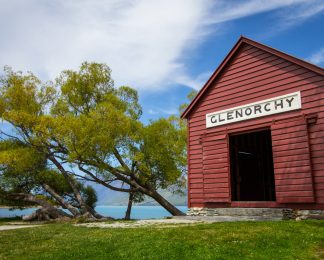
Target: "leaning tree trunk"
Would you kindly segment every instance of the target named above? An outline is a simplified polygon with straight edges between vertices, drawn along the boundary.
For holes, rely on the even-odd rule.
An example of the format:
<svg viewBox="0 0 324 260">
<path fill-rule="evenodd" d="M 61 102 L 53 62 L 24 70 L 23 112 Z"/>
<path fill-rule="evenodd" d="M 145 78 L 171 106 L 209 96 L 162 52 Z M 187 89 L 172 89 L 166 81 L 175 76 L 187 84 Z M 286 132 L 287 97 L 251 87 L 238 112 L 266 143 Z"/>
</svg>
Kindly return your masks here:
<svg viewBox="0 0 324 260">
<path fill-rule="evenodd" d="M 83 210 L 82 214 L 87 212 L 86 205 L 76 184 L 69 174 L 64 168 L 59 161 L 57 161 L 55 157 L 51 156 L 50 155 L 49 159 L 57 168 L 62 174 L 66 181 L 70 186 L 72 189 L 76 199 L 80 205 L 81 209 L 81 210 Z"/>
<path fill-rule="evenodd" d="M 131 189 L 137 189 L 147 195 L 153 198 L 154 199 L 169 212 L 174 216 L 182 216 L 187 215 L 178 209 L 159 194 L 151 185 L 143 183 L 142 182 L 139 178 L 137 178 L 135 173 L 128 166 L 123 160 L 122 156 L 119 153 L 117 149 L 114 149 L 114 154 L 116 158 L 127 173 L 126 175 L 130 176 L 131 178 L 130 179 L 124 176 L 113 168 L 111 166 L 105 165 L 108 166 L 107 170 L 112 173 L 118 178 L 131 186 Z"/>
<path fill-rule="evenodd" d="M 69 174 L 55 157 L 51 156 L 49 156 L 49 160 L 52 161 L 59 171 L 61 172 L 65 179 L 72 189 L 76 199 L 78 202 L 80 206 L 81 210 L 81 215 L 86 217 L 89 218 L 103 218 L 103 216 L 98 213 L 93 209 L 87 205 L 86 204 L 82 197 L 80 192 L 74 180 Z"/>
<path fill-rule="evenodd" d="M 70 217 L 63 211 L 59 209 L 53 208 L 41 208 L 28 215 L 23 216 L 22 219 L 26 221 L 31 221 L 35 220 L 42 221 L 46 220 L 46 221 L 54 219 L 69 219 Z"/>
<path fill-rule="evenodd" d="M 15 200 L 29 202 L 34 203 L 42 207 L 31 214 L 23 217 L 24 220 L 46 220 L 62 218 L 70 218 L 71 216 L 63 211 L 57 208 L 50 204 L 46 201 L 36 197 L 35 196 L 31 194 L 21 193 L 10 193 L 12 194 L 8 194 L 8 198 Z"/>
<path fill-rule="evenodd" d="M 174 216 L 185 216 L 186 214 L 181 211 L 168 201 L 156 191 L 152 190 L 147 194 L 147 195 L 151 197 L 157 201 L 161 206 L 165 208 L 168 212 Z"/>
<path fill-rule="evenodd" d="M 131 192 L 129 194 L 128 204 L 124 219 L 126 220 L 130 220 L 131 212 L 132 207 L 134 198 L 134 194 L 135 193 Z"/>
<path fill-rule="evenodd" d="M 93 218 L 93 217 L 97 219 L 106 219 L 113 220 L 113 218 L 111 217 L 105 217 L 97 212 L 91 207 L 87 205 L 86 207 L 87 209 L 87 213 L 86 213 L 82 216 L 87 216 L 91 218 Z"/>
<path fill-rule="evenodd" d="M 141 183 L 140 179 L 136 178 L 134 181 L 134 179 L 130 180 L 126 180 L 128 181 L 127 183 L 133 188 L 131 189 L 136 189 L 146 195 L 152 198 L 168 211 L 171 215 L 176 216 L 183 216 L 187 215 L 177 208 L 162 196 L 150 185 Z"/>
<path fill-rule="evenodd" d="M 64 208 L 68 209 L 74 217 L 76 217 L 80 216 L 80 213 L 78 209 L 67 202 L 58 194 L 47 184 L 43 183 L 45 184 L 42 184 L 43 188 Z"/>
<path fill-rule="evenodd" d="M 134 173 L 133 173 L 128 169 L 127 174 L 123 175 L 123 173 L 110 166 L 106 164 L 105 167 L 106 170 L 114 175 L 119 180 L 129 185 L 133 189 L 146 195 L 152 198 L 156 201 L 170 213 L 174 216 L 184 216 L 187 215 L 173 205 L 162 196 L 152 187 L 148 184 L 143 183 L 140 179 L 136 177 Z M 131 192 L 131 190 L 125 189 L 119 189 L 107 184 L 103 181 L 98 178 L 89 171 L 79 167 L 82 171 L 92 177 L 94 181 L 110 189 L 118 191 L 127 192 Z M 125 165 L 124 168 L 128 168 L 123 162 L 121 158 L 116 158 L 120 161 L 121 165 Z M 103 165 L 100 165 L 96 162 L 92 164 L 95 167 L 102 167 Z M 131 178 L 124 176 L 126 175 L 131 175 Z"/>
</svg>

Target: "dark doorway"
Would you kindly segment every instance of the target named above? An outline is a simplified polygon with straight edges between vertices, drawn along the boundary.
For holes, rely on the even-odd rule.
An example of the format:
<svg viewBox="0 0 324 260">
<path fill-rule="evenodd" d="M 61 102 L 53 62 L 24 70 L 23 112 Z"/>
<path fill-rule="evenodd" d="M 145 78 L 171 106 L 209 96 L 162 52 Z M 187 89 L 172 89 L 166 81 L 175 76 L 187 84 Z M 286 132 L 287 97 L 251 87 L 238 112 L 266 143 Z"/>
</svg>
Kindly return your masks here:
<svg viewBox="0 0 324 260">
<path fill-rule="evenodd" d="M 272 151 L 271 134 L 271 130 L 260 131 L 230 136 L 230 158 L 231 166 L 232 200 L 235 201 L 275 201 L 275 194 L 274 175 Z"/>
</svg>

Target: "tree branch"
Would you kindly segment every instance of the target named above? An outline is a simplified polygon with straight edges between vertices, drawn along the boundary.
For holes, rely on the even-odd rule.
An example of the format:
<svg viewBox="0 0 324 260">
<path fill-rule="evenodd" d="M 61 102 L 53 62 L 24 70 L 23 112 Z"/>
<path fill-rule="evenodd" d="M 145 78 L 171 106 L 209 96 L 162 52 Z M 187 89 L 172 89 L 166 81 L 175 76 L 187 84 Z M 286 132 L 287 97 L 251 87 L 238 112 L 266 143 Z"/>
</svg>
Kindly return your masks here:
<svg viewBox="0 0 324 260">
<path fill-rule="evenodd" d="M 93 180 L 91 180 L 85 177 L 86 180 L 88 180 L 99 183 L 108 188 L 112 190 L 123 192 L 130 192 L 133 190 L 131 189 L 118 188 L 109 184 L 98 178 L 91 172 L 85 169 L 81 166 L 79 164 L 79 170 L 87 174 L 93 178 Z"/>
<path fill-rule="evenodd" d="M 47 191 L 61 206 L 69 210 L 73 215 L 74 216 L 79 216 L 80 214 L 80 213 L 77 208 L 74 207 L 68 203 L 58 194 L 47 184 L 43 183 L 42 185 L 45 191 Z"/>
<path fill-rule="evenodd" d="M 132 172 L 130 168 L 128 166 L 124 161 L 116 148 L 114 147 L 113 151 L 114 155 L 123 168 L 127 171 L 128 171 L 129 174 L 132 174 Z"/>
<path fill-rule="evenodd" d="M 86 205 L 81 195 L 79 190 L 76 185 L 75 181 L 71 178 L 69 174 L 64 168 L 56 159 L 54 156 L 48 156 L 48 159 L 54 163 L 54 164 L 60 172 L 61 172 L 65 179 L 72 189 L 75 196 L 82 210 L 82 211 L 86 211 Z"/>
</svg>

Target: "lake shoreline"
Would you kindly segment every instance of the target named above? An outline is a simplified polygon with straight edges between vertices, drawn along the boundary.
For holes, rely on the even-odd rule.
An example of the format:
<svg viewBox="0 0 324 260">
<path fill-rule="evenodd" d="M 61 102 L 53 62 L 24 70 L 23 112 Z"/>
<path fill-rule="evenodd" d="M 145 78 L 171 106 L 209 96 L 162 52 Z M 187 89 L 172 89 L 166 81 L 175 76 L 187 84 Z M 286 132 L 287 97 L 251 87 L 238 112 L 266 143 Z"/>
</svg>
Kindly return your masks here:
<svg viewBox="0 0 324 260">
<path fill-rule="evenodd" d="M 98 207 L 127 207 L 127 205 L 97 205 L 99 206 L 95 206 Z M 158 207 L 161 205 L 135 205 L 137 204 L 133 205 L 134 208 L 134 206 L 139 207 Z M 0 209 L 10 209 L 15 207 L 5 206 L 0 205 Z M 38 208 L 40 208 L 40 206 L 32 206 L 28 207 L 21 207 L 21 209 Z M 174 205 L 177 207 L 187 207 L 187 205 Z"/>
<path fill-rule="evenodd" d="M 4 206 L 0 205 L 0 209 L 14 209 L 14 210 L 18 209 L 19 210 L 21 208 L 11 206 Z M 32 206 L 28 207 L 21 207 L 22 210 L 23 209 L 28 209 L 33 208 L 31 209 L 38 208 L 42 208 L 39 206 Z"/>
<path fill-rule="evenodd" d="M 131 218 L 136 219 L 148 219 L 157 218 L 157 219 L 161 218 L 170 217 L 171 215 L 167 210 L 160 206 L 137 206 L 133 205 L 131 213 Z M 112 217 L 116 219 L 120 219 L 124 218 L 126 210 L 127 210 L 127 206 L 96 206 L 96 211 L 102 215 L 108 217 Z M 25 208 L 21 210 L 19 209 L 12 209 L 9 207 L 5 207 L 0 209 L 0 218 L 7 217 L 11 217 L 27 215 L 32 213 L 37 207 Z M 189 207 L 186 206 L 177 206 L 177 208 L 186 213 Z"/>
</svg>

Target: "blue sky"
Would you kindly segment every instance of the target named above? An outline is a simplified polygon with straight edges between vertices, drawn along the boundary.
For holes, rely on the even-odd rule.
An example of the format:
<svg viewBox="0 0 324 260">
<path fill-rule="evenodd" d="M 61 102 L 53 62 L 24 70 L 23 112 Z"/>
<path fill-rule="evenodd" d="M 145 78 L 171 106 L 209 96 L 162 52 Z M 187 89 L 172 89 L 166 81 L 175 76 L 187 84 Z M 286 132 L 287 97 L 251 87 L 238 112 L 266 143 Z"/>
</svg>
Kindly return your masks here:
<svg viewBox="0 0 324 260">
<path fill-rule="evenodd" d="M 266 0 L 229 1 L 223 0 L 161 0 L 149 1 L 143 0 L 71 1 L 63 0 L 45 1 L 3 0 L 0 4 L 0 66 L 9 65 L 17 70 L 32 71 L 43 80 L 52 80 L 64 69 L 76 69 L 82 61 L 94 61 L 107 63 L 111 67 L 116 85 L 128 85 L 138 89 L 143 110 L 143 121 L 177 113 L 178 106 L 185 101 L 187 93 L 192 89 L 199 90 L 242 34 L 255 40 L 314 63 L 320 66 L 324 66 L 324 1 L 320 0 Z"/>
</svg>

